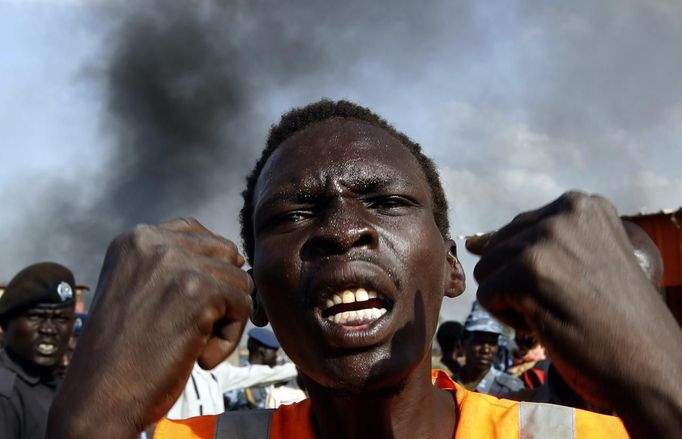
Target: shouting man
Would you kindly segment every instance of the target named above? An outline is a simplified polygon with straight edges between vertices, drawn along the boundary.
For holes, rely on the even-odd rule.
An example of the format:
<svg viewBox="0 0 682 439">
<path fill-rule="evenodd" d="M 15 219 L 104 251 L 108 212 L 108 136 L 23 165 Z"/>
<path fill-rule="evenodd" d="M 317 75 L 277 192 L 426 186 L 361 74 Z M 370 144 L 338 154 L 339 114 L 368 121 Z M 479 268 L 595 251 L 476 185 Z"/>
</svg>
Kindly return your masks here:
<svg viewBox="0 0 682 439">
<path fill-rule="evenodd" d="M 249 314 L 256 325 L 270 323 L 283 348 L 299 369 L 311 398 L 272 412 L 258 412 L 264 419 L 227 414 L 159 423 L 158 437 L 230 437 L 313 438 L 381 438 L 548 437 L 563 430 L 565 437 L 625 437 L 625 431 L 619 419 L 567 408 L 511 402 L 465 390 L 443 374 L 431 374 L 431 345 L 443 297 L 456 297 L 464 291 L 464 277 L 448 227 L 447 203 L 435 167 L 418 145 L 365 108 L 346 102 L 321 101 L 289 113 L 272 129 L 265 150 L 248 179 L 241 216 L 243 243 L 253 276 L 240 269 L 245 261 L 233 243 L 212 233 L 193 220 L 178 220 L 158 226 L 140 226 L 114 240 L 107 253 L 98 287 L 99 300 L 50 416 L 50 438 L 133 437 L 160 418 L 181 391 L 195 361 L 210 369 L 235 349 Z M 507 324 L 536 332 L 551 351 L 559 372 L 580 393 L 615 404 L 630 433 L 637 437 L 676 437 L 682 428 L 682 352 L 677 348 L 682 333 L 640 269 L 614 207 L 601 198 L 570 192 L 542 209 L 520 215 L 496 233 L 467 244 L 483 256 L 476 268 L 480 303 Z"/>
</svg>

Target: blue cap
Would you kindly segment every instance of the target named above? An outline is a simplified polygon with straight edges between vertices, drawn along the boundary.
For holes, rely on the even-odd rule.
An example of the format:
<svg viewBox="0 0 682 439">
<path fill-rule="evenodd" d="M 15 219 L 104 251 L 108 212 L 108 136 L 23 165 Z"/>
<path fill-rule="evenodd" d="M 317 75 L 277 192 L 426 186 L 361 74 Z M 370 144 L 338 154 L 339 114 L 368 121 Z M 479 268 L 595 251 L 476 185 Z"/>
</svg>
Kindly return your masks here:
<svg viewBox="0 0 682 439">
<path fill-rule="evenodd" d="M 472 307 L 472 311 L 467 318 L 464 325 L 464 330 L 470 332 L 478 331 L 483 332 L 487 332 L 499 334 L 503 334 L 503 329 L 501 324 L 487 311 L 482 307 L 478 301 L 475 301 Z"/>
<path fill-rule="evenodd" d="M 248 331 L 248 337 L 251 338 L 265 346 L 269 348 L 275 349 L 279 349 L 280 345 L 275 336 L 273 332 L 267 329 L 266 328 L 253 328 Z"/>
</svg>

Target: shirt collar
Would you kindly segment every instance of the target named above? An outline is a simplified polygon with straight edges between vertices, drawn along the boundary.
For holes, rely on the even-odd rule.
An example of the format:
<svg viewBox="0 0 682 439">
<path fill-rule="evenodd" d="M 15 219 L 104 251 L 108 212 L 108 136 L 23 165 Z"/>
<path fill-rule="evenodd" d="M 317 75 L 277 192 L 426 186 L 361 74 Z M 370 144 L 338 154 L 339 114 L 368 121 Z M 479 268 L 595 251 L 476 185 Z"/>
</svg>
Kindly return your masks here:
<svg viewBox="0 0 682 439">
<path fill-rule="evenodd" d="M 0 363 L 15 373 L 24 381 L 33 386 L 40 382 L 52 386 L 56 386 L 56 379 L 53 374 L 47 374 L 43 375 L 37 374 L 30 374 L 17 362 L 8 354 L 6 350 L 2 349 L 0 352 Z"/>
</svg>

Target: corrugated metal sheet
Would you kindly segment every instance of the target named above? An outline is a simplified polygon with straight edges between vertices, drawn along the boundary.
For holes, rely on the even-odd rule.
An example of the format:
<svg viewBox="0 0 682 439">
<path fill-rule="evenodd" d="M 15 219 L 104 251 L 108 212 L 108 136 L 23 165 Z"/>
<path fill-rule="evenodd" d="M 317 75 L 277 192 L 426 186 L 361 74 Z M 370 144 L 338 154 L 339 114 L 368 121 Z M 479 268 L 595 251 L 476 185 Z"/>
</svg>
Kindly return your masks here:
<svg viewBox="0 0 682 439">
<path fill-rule="evenodd" d="M 622 218 L 637 224 L 645 230 L 656 244 L 661 252 L 664 262 L 664 275 L 662 283 L 664 287 L 678 286 L 682 285 L 682 207 L 674 212 L 662 212 L 651 214 L 644 214 L 629 216 L 623 216 Z"/>
</svg>

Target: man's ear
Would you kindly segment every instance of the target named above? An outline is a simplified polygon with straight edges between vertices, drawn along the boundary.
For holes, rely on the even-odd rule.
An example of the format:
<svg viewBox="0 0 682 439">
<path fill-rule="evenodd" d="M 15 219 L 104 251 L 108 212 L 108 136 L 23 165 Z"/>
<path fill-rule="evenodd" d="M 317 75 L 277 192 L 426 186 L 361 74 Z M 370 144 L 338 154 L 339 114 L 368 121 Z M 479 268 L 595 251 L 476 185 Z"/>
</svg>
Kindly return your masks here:
<svg viewBox="0 0 682 439">
<path fill-rule="evenodd" d="M 444 277 L 444 296 L 453 298 L 462 294 L 465 290 L 465 275 L 461 265 L 457 257 L 457 250 L 455 242 L 449 239 L 444 240 L 445 262 L 446 275 Z"/>
<path fill-rule="evenodd" d="M 251 311 L 250 319 L 253 324 L 257 326 L 262 327 L 266 326 L 269 322 L 269 320 L 263 306 L 263 304 L 256 286 L 251 294 L 253 308 L 252 306 L 252 313 Z M 255 280 L 253 273 L 253 269 L 249 269 L 248 272 L 254 282 L 254 285 L 256 285 Z"/>
</svg>

